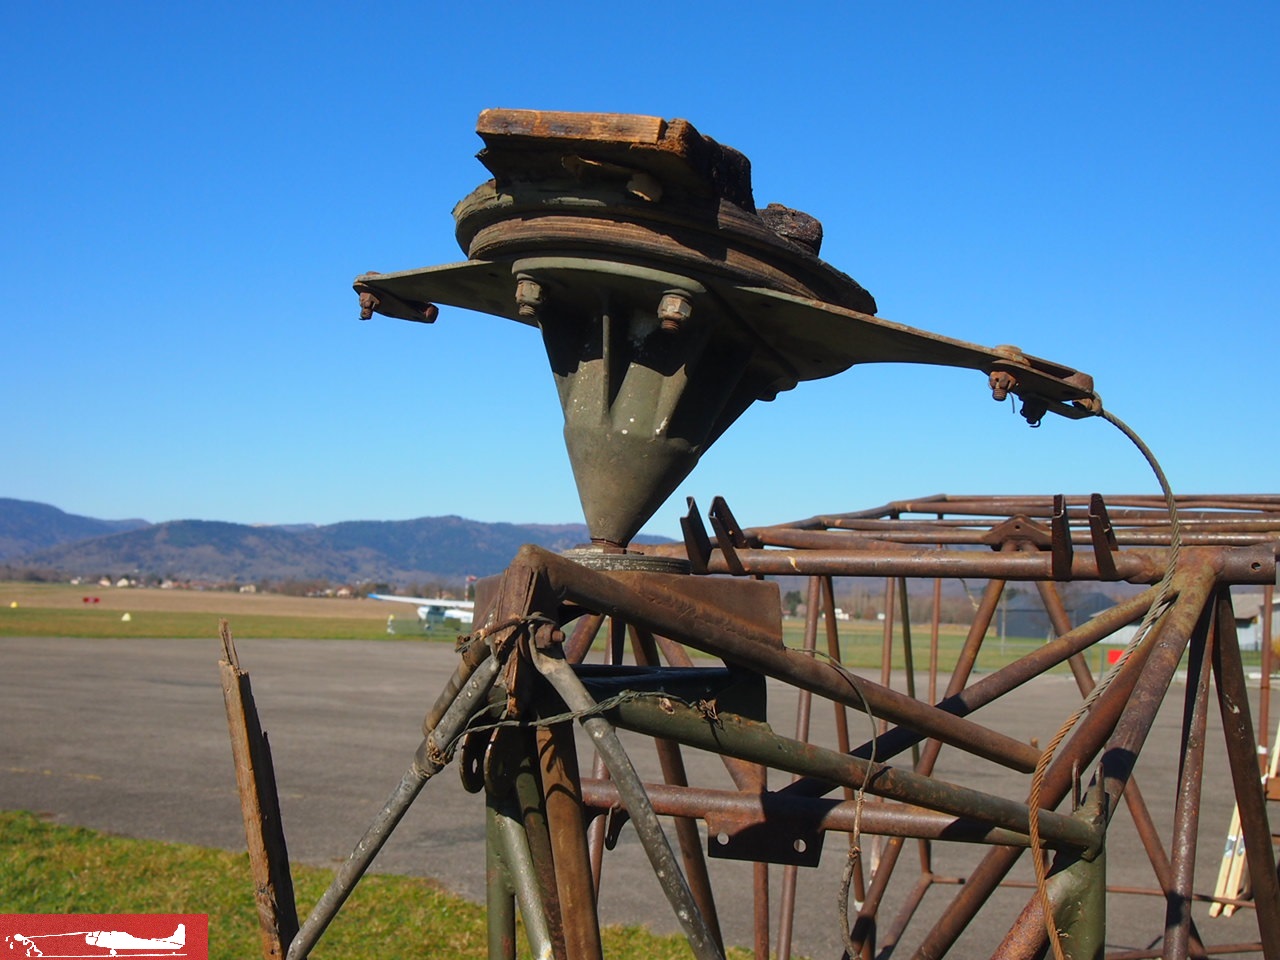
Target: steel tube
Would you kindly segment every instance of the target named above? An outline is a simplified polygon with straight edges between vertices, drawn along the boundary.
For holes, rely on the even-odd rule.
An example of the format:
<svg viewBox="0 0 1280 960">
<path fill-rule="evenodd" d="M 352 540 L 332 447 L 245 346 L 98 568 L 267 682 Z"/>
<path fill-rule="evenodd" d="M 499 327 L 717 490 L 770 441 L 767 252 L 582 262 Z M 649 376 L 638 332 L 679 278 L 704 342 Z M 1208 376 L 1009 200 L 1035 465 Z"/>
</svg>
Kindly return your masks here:
<svg viewBox="0 0 1280 960">
<path fill-rule="evenodd" d="M 1140 595 L 1119 604 L 1066 634 L 1048 642 L 1031 653 L 944 698 L 936 706 L 958 715 L 964 715 L 990 703 L 1073 656 L 1130 621 L 1150 606 L 1158 591 L 1153 587 Z M 909 728 L 898 728 L 878 739 L 876 746 L 877 757 L 894 757 L 924 737 Z M 852 751 L 855 756 L 870 756 L 871 746 L 869 741 Z M 969 644 L 967 640 L 963 657 L 968 657 Z M 987 610 L 985 597 L 980 612 Z"/>
<path fill-rule="evenodd" d="M 514 894 L 497 836 L 496 814 L 492 807 L 486 806 L 486 915 L 488 960 L 516 960 L 516 918 Z"/>
<path fill-rule="evenodd" d="M 777 945 L 777 960 L 790 960 L 790 954 L 794 919 L 796 887 L 798 878 L 798 865 L 788 863 L 783 870 L 781 896 L 780 900 Z M 808 655 L 816 651 L 817 627 L 822 578 L 812 576 L 809 580 L 803 648 Z M 801 690 L 797 699 L 796 739 L 806 743 L 809 739 L 812 693 L 807 690 Z"/>
<path fill-rule="evenodd" d="M 697 813 L 676 816 L 675 825 L 677 839 L 691 892 L 721 952 L 725 950 L 719 917 L 699 834 L 694 819 Z M 663 739 L 655 739 L 655 745 L 665 782 L 678 787 L 688 787 L 688 780 L 683 758 L 677 743 Z M 637 663 L 642 666 L 658 666 L 657 644 L 654 637 L 645 631 L 632 628 Z"/>
<path fill-rule="evenodd" d="M 538 764 L 547 828 L 550 838 L 559 911 L 567 956 L 571 960 L 600 960 L 602 953 L 594 883 L 585 829 L 580 792 L 580 779 L 572 725 L 564 723 L 539 728 L 537 736 Z"/>
<path fill-rule="evenodd" d="M 757 793 L 646 783 L 645 788 L 654 809 L 660 815 L 695 818 L 725 818 L 748 824 L 769 822 L 790 829 L 852 832 L 855 821 L 855 802 L 846 800 L 786 797 L 777 792 Z M 991 826 L 989 822 L 964 818 L 901 804 L 865 801 L 862 812 L 861 829 L 864 834 L 990 845 L 1028 846 L 1029 838 L 1027 833 Z M 592 810 L 614 809 L 623 801 L 616 785 L 605 779 L 584 779 L 582 783 L 583 802 Z"/>
<path fill-rule="evenodd" d="M 1183 722 L 1183 751 L 1177 786 L 1172 842 L 1172 883 L 1166 903 L 1165 938 L 1165 954 L 1173 960 L 1188 957 L 1191 935 L 1191 906 L 1198 835 L 1198 819 L 1205 759 L 1208 701 L 1215 630 L 1207 630 L 1192 640 L 1188 669 Z"/>
<path fill-rule="evenodd" d="M 900 555 L 884 555 L 871 551 L 805 550 L 795 551 L 739 549 L 735 554 L 747 575 L 822 575 L 864 577 L 904 576 L 908 577 L 985 578 L 1026 581 L 1055 579 L 1051 558 L 1047 553 L 1025 554 L 997 558 L 974 551 L 907 551 Z M 1170 558 L 1167 550 L 1156 549 L 1115 553 L 1116 576 L 1103 576 L 1092 553 L 1082 552 L 1074 555 L 1069 573 L 1070 580 L 1123 580 L 1135 583 L 1155 583 L 1161 578 Z M 1269 542 L 1223 552 L 1224 580 L 1241 584 L 1275 582 L 1275 546 Z M 714 552 L 709 562 L 710 574 L 732 573 L 722 556 Z"/>
<path fill-rule="evenodd" d="M 1108 820 L 1113 816 L 1155 717 L 1189 641 L 1207 629 L 1208 603 L 1217 571 L 1211 555 L 1187 551 L 1177 574 L 1196 576 L 1197 591 L 1180 592 L 1173 608 L 1166 613 L 1164 625 L 1177 622 L 1178 630 L 1162 629 L 1145 664 L 1141 683 L 1136 685 L 1124 711 L 1115 721 L 1114 731 L 1108 740 L 1100 762 L 1097 777 L 1106 796 L 1103 808 Z M 1039 897 L 1032 897 L 1020 917 L 1020 942 L 1024 944 L 1042 944 L 1046 938 L 1042 905 Z M 1058 886 L 1056 890 L 1070 891 L 1070 886 Z M 1184 601 L 1192 598 L 1199 602 L 1191 605 Z M 1089 717 L 1100 710 L 1096 704 Z M 1181 578 L 1175 575 L 1175 588 Z M 1070 751 L 1074 739 L 1063 754 Z M 1055 909 L 1061 902 L 1054 900 Z"/>
<path fill-rule="evenodd" d="M 1063 799 L 1071 787 L 1074 769 L 1086 765 L 1103 746 L 1142 679 L 1144 687 L 1153 682 L 1165 689 L 1214 584 L 1214 569 L 1184 553 L 1184 564 L 1173 580 L 1178 599 L 1159 625 L 1130 656 L 1046 770 L 1041 799 L 1044 806 L 1051 809 Z M 1022 853 L 1019 848 L 997 848 L 988 853 L 918 947 L 916 960 L 935 960 L 944 956 Z M 1164 651 L 1159 663 L 1152 664 L 1155 679 L 1144 677 L 1155 651 Z"/>
<path fill-rule="evenodd" d="M 567 662 L 534 651 L 534 665 L 552 685 L 571 710 L 583 714 L 580 721 L 603 758 L 625 800 L 626 807 L 656 874 L 698 960 L 723 960 L 723 956 L 699 911 L 666 837 L 646 796 L 643 785 L 610 723 L 601 716 L 590 715 L 597 705 Z"/>
<path fill-rule="evenodd" d="M 781 647 L 776 639 L 750 625 L 705 606 L 695 609 L 687 598 L 658 587 L 653 576 L 624 583 L 620 577 L 605 576 L 534 546 L 523 546 L 517 561 L 544 570 L 558 594 L 594 609 L 616 615 L 658 634 L 671 637 L 698 649 L 730 659 L 765 675 L 776 677 L 856 709 L 870 709 L 878 717 L 886 717 L 992 761 L 1027 773 L 1033 769 L 1040 753 L 1023 742 L 962 719 L 834 667 Z"/>
<path fill-rule="evenodd" d="M 943 704 L 951 703 L 963 693 L 1003 593 L 1005 584 L 1004 580 L 992 579 L 986 586 L 949 680 Z M 903 841 L 894 838 L 883 853 L 871 885 L 850 935 L 854 944 L 862 947 L 873 929 L 873 922 L 901 855 Z M 922 738 L 913 731 L 899 728 L 874 741 L 877 758 L 883 749 L 886 757 L 896 755 Z M 927 743 L 915 770 L 924 777 L 931 775 L 943 744 L 934 738 Z M 870 756 L 872 743 L 865 743 L 853 753 L 858 756 Z M 809 780 L 806 792 L 818 793 L 821 781 Z M 1001 550 L 1014 549 L 1009 545 Z"/>
<path fill-rule="evenodd" d="M 786 771 L 812 774 L 837 784 L 858 788 L 866 781 L 868 793 L 1000 826 L 1022 833 L 1027 832 L 1029 811 L 1025 804 L 785 738 L 775 735 L 767 725 L 723 714 L 714 724 L 693 708 L 670 699 L 659 705 L 651 697 L 620 703 L 607 712 L 619 727 L 650 736 L 663 736 L 699 748 L 733 755 Z M 1101 838 L 1095 829 L 1073 818 L 1047 812 L 1041 815 L 1042 834 L 1053 844 L 1094 850 Z"/>
<path fill-rule="evenodd" d="M 1240 656 L 1233 612 L 1228 591 L 1223 587 L 1217 599 L 1217 634 L 1213 648 L 1213 667 L 1227 752 L 1245 841 L 1245 852 L 1265 955 L 1280 958 L 1280 884 L 1277 879 L 1274 850 L 1264 795 L 1257 765 L 1256 736 L 1251 719 L 1248 692 Z"/>
<path fill-rule="evenodd" d="M 1169 860 L 1136 778 L 1131 777 L 1125 788 L 1124 799 L 1139 838 L 1147 854 L 1157 880 L 1168 897 L 1173 889 L 1173 873 Z M 1038 587 L 1055 632 L 1062 636 L 1073 629 L 1056 584 L 1042 582 Z M 1081 695 L 1087 698 L 1096 686 L 1094 679 L 1081 654 L 1070 659 Z M 1203 953 L 1199 934 L 1192 920 L 1188 933 L 1190 947 Z M 1159 588 L 1151 588 L 1148 592 L 1154 600 Z"/>
<path fill-rule="evenodd" d="M 537 868 L 524 830 L 516 810 L 507 808 L 511 798 L 506 798 L 496 807 L 491 805 L 493 836 L 524 921 L 525 933 L 535 957 L 539 960 L 552 960 L 554 955 L 552 934 L 540 895 Z"/>
<path fill-rule="evenodd" d="M 307 956 L 429 779 L 444 766 L 434 758 L 459 735 L 473 714 L 487 704 L 486 696 L 497 676 L 500 665 L 495 657 L 487 657 L 470 670 L 464 660 L 456 669 L 446 689 L 457 689 L 457 694 L 446 709 L 438 710 L 440 700 L 427 718 L 440 715 L 439 722 L 419 747 L 413 761 L 346 861 L 339 869 L 329 887 L 316 904 L 288 948 L 287 960 L 300 960 Z"/>
</svg>

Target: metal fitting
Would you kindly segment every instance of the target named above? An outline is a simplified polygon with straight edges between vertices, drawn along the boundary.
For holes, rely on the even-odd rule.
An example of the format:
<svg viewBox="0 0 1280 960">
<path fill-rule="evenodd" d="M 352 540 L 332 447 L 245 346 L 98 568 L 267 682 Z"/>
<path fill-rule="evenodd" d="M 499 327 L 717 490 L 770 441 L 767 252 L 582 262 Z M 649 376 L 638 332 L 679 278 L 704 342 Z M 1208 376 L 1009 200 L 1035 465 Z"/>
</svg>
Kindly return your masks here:
<svg viewBox="0 0 1280 960">
<path fill-rule="evenodd" d="M 989 383 L 994 400 L 1001 402 L 1005 400 L 1010 392 L 1017 388 L 1017 380 L 1013 375 L 1005 371 L 994 371 L 989 376 Z"/>
<path fill-rule="evenodd" d="M 658 306 L 657 315 L 663 330 L 667 332 L 677 332 L 690 317 L 692 313 L 692 303 L 689 294 L 683 291 L 672 290 L 664 293 Z"/>
<path fill-rule="evenodd" d="M 543 303 L 543 294 L 541 285 L 536 281 L 530 278 L 521 276 L 517 278 L 515 297 L 518 308 L 518 315 L 524 319 L 532 319 L 536 317 L 539 309 Z"/>
<path fill-rule="evenodd" d="M 370 320 L 380 304 L 378 298 L 368 291 L 359 292 L 360 320 Z"/>
</svg>

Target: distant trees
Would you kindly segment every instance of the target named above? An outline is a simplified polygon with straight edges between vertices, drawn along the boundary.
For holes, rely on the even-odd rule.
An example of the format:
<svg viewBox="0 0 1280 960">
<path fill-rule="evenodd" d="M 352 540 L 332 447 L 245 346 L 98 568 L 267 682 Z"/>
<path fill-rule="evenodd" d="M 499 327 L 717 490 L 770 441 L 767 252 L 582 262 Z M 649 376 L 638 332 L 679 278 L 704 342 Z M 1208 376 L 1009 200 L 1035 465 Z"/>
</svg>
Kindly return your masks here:
<svg viewBox="0 0 1280 960">
<path fill-rule="evenodd" d="M 330 587 L 328 581 L 320 579 L 289 579 L 266 584 L 259 588 L 284 595 L 302 597 L 324 595 Z"/>
</svg>

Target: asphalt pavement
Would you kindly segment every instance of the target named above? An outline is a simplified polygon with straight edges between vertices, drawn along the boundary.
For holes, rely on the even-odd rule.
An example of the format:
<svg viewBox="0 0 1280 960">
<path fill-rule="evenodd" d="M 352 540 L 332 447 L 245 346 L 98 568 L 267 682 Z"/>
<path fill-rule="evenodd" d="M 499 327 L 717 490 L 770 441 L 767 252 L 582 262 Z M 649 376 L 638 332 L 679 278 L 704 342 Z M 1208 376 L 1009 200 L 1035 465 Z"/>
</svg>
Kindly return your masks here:
<svg viewBox="0 0 1280 960">
<path fill-rule="evenodd" d="M 127 836 L 244 850 L 244 841 L 217 670 L 218 641 L 0 638 L 0 809 L 34 810 L 55 820 Z M 435 642 L 239 641 L 241 666 L 249 672 L 274 759 L 291 859 L 331 867 L 343 860 L 404 772 L 420 740 L 422 717 L 457 662 L 450 645 Z M 451 767 L 430 782 L 373 866 L 379 872 L 432 876 L 466 898 L 484 900 L 484 801 L 465 792 Z M 604 922 L 645 923 L 663 932 L 677 929 L 632 829 L 627 828 L 605 861 L 600 908 Z M 845 858 L 843 837 L 830 836 L 820 867 L 799 871 L 794 951 L 817 959 L 841 956 L 836 894 Z M 1070 677 L 1051 675 L 980 711 L 978 719 L 1011 735 L 1046 742 L 1080 698 Z M 1162 837 L 1171 833 L 1174 779 L 1180 754 L 1183 687 L 1175 682 L 1136 771 Z M 1195 887 L 1209 891 L 1216 876 L 1233 800 L 1221 749 L 1208 752 Z M 714 859 L 710 867 L 727 940 L 745 946 L 751 943 L 751 865 Z M 1112 895 L 1108 903 L 1110 945 L 1145 948 L 1159 935 L 1165 902 L 1157 897 Z M 950 957 L 987 957 L 1027 900 L 1027 888 L 1000 890 Z M 1152 870 L 1123 811 L 1109 837 L 1107 868 L 1110 883 L 1151 888 Z M 945 750 L 936 776 L 1010 796 L 1025 795 L 1025 777 Z M 1256 923 L 1249 909 L 1230 919 L 1209 919 L 1203 903 L 1194 912 L 1206 941 L 1221 943 L 1256 939 Z M 963 876 L 982 851 L 966 844 L 935 844 L 931 868 L 938 876 Z M 794 730 L 797 702 L 793 691 L 770 683 L 770 719 L 779 733 Z M 686 757 L 693 782 L 728 789 L 729 781 L 717 759 L 689 752 Z M 900 903 L 919 875 L 920 856 L 910 848 L 903 857 L 887 900 Z M 630 739 L 630 750 L 643 777 L 660 779 L 651 745 Z M 957 888 L 943 883 L 926 895 L 921 914 L 938 913 Z M 830 743 L 830 720 L 817 716 L 813 738 Z M 1010 879 L 1025 884 L 1032 878 L 1024 856 Z M 907 956 L 924 925 L 910 931 L 896 955 Z M 771 869 L 772 901 L 776 915 L 781 868 Z M 1210 744 L 1221 743 L 1217 715 L 1211 717 Z M 868 837 L 864 855 L 875 856 L 876 843 Z"/>
</svg>

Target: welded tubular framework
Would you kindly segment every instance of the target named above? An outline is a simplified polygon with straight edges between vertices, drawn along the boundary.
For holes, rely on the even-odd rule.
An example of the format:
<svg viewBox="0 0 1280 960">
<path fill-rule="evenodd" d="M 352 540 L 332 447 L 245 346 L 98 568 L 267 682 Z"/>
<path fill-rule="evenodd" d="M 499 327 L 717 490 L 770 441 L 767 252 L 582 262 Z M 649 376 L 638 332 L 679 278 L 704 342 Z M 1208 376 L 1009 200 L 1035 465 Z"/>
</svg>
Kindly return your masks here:
<svg viewBox="0 0 1280 960">
<path fill-rule="evenodd" d="M 517 908 L 534 956 L 567 960 L 600 958 L 599 904 L 613 840 L 633 828 L 697 960 L 724 956 L 726 869 L 734 901 L 754 904 L 751 944 L 758 960 L 812 952 L 797 935 L 806 879 L 821 877 L 846 957 L 1162 957 L 1280 956 L 1280 899 L 1259 747 L 1231 598 L 1233 586 L 1265 586 L 1260 716 L 1270 722 L 1270 602 L 1280 536 L 1280 496 L 1184 496 L 1174 512 L 1161 496 L 929 497 L 765 527 L 744 527 L 718 497 L 704 522 L 691 501 L 682 544 L 639 548 L 629 543 L 719 436 L 754 403 L 863 363 L 938 364 L 977 371 L 996 401 L 1018 396 L 1025 419 L 1104 417 L 1144 447 L 1101 403 L 1089 374 L 1005 346 L 981 347 L 882 319 L 863 287 L 818 257 L 823 228 L 811 215 L 776 204 L 756 207 L 747 159 L 678 119 L 497 109 L 480 115 L 481 161 L 493 176 L 457 204 L 454 224 L 465 262 L 356 277 L 361 313 L 433 323 L 441 305 L 485 312 L 539 328 L 564 413 L 566 443 L 593 546 L 561 555 L 525 546 L 502 575 L 483 582 L 457 673 L 426 716 L 423 742 L 400 783 L 290 947 L 289 960 L 304 958 L 427 780 L 458 756 L 465 786 L 487 798 L 490 960 L 515 958 Z M 1214 763 L 1228 768 L 1247 865 L 1246 882 L 1207 891 L 1202 860 L 1224 824 L 1200 822 L 1215 785 Z M 1048 621 L 1041 637 L 1012 651 L 1005 644 L 1011 600 L 1034 597 Z M 1139 763 L 1165 706 L 1181 700 L 1180 757 Z M 1083 698 L 1057 718 L 1027 707 L 1064 680 Z M 802 636 L 784 631 L 780 583 L 808 598 Z M 1082 584 L 1109 585 L 1109 608 L 1082 618 L 1069 602 Z M 632 758 L 638 734 L 654 740 L 659 782 L 645 782 Z M 870 633 L 837 606 L 851 588 L 873 617 Z M 972 600 L 964 624 L 942 614 L 947 596 Z M 1149 861 L 1148 886 L 1128 882 L 1123 867 Z M 831 832 L 845 838 L 843 857 L 823 849 Z M 918 870 L 905 866 L 908 842 L 918 850 Z"/>
<path fill-rule="evenodd" d="M 1226 744 L 1251 861 L 1259 940 L 1221 945 L 1210 952 L 1250 950 L 1278 956 L 1275 874 L 1265 800 L 1256 774 L 1258 745 L 1267 735 L 1251 725 L 1229 588 L 1237 584 L 1274 584 L 1280 498 L 1272 496 L 1182 497 L 1179 503 L 1182 551 L 1174 581 L 1175 601 L 1153 632 L 1137 646 L 1048 769 L 1041 798 L 1050 809 L 1065 800 L 1081 770 L 1101 756 L 1094 789 L 1102 791 L 1101 819 L 1111 820 L 1123 802 L 1155 877 L 1155 888 L 1122 891 L 1162 896 L 1167 904 L 1165 928 L 1141 935 L 1090 923 L 1080 905 L 1106 886 L 1101 870 L 1071 866 L 1089 861 L 1070 849 L 1059 852 L 1048 892 L 1072 955 L 1099 956 L 1105 942 L 1161 943 L 1146 956 L 1207 956 L 1190 907 L 1216 898 L 1195 888 L 1199 797 L 1207 747 L 1206 728 L 1211 677 L 1216 682 Z M 812 570 L 804 646 L 813 649 L 818 622 L 817 597 L 829 632 L 839 628 L 831 584 L 834 577 L 880 575 L 886 578 L 882 664 L 888 664 L 896 644 L 906 665 L 914 659 L 909 613 L 894 636 L 895 580 L 905 598 L 908 583 L 946 573 L 988 580 L 938 706 L 961 717 L 994 702 L 1060 663 L 1067 662 L 1083 697 L 1092 693 L 1096 683 L 1085 657 L 1091 648 L 1143 614 L 1157 596 L 1154 586 L 1075 626 L 1062 602 L 1064 586 L 1087 580 L 1155 583 L 1171 559 L 1167 551 L 1173 539 L 1167 504 L 1160 497 L 1086 497 L 933 497 L 793 523 L 739 530 L 700 550 L 697 535 L 685 538 L 695 566 L 712 573 L 757 574 Z M 867 819 L 865 806 L 861 832 L 888 836 L 851 933 L 854 947 L 868 957 L 893 953 L 930 887 L 956 880 L 932 874 L 932 837 L 923 829 L 910 833 Z M 1180 664 L 1188 671 L 1183 722 L 1184 752 L 1172 790 L 1174 818 L 1171 842 L 1166 849 L 1133 771 L 1139 753 Z M 973 683 L 969 679 L 1009 581 L 1033 581 L 1056 638 Z M 915 946 L 917 957 L 942 956 L 956 944 L 1012 868 L 1027 841 L 987 840 L 994 847 Z M 944 746 L 942 738 L 923 739 L 907 722 L 875 738 L 876 756 L 893 756 L 912 746 L 914 772 L 929 776 Z M 1033 896 L 994 956 L 1037 956 L 1047 946 L 1041 896 Z M 920 876 L 897 905 L 884 901 L 906 837 L 920 839 Z M 788 956 L 796 873 L 785 871 L 777 955 Z M 929 689 L 938 688 L 939 577 L 931 586 Z M 832 783 L 808 779 L 777 791 L 783 796 L 831 789 Z M 797 737 L 806 736 L 810 721 L 807 695 L 797 725 Z M 1261 704 L 1269 708 L 1269 672 L 1261 673 Z M 972 751 L 971 744 L 949 742 L 947 748 Z M 1142 950 L 1128 949 L 1114 956 L 1138 956 Z M 851 752 L 869 756 L 870 743 Z"/>
<path fill-rule="evenodd" d="M 711 838 L 735 837 L 734 856 L 767 859 L 776 839 L 860 830 L 863 845 L 885 837 L 874 871 L 856 876 L 859 910 L 850 934 L 855 951 L 883 957 L 908 940 L 920 957 L 942 956 L 959 943 L 1028 845 L 1025 786 L 1012 796 L 968 796 L 931 776 L 943 750 L 959 750 L 1025 773 L 1039 751 L 969 719 L 969 715 L 1066 662 L 1083 697 L 1093 692 L 1095 679 L 1086 659 L 1090 649 L 1142 615 L 1155 599 L 1156 589 L 1139 590 L 1090 622 L 1071 624 L 1061 586 L 1088 579 L 1155 583 L 1168 563 L 1171 534 L 1167 506 L 1158 498 L 939 498 L 890 504 L 881 509 L 745 530 L 719 523 L 713 550 L 692 559 L 708 571 L 750 575 L 790 568 L 823 570 L 811 579 L 803 654 L 781 649 L 759 631 L 729 623 L 729 612 L 713 600 L 715 580 L 702 582 L 710 600 L 689 614 L 680 608 L 690 588 L 663 595 L 661 577 L 580 578 L 560 561 L 553 564 L 571 603 L 633 625 L 637 664 L 653 665 L 653 633 L 802 689 L 795 738 L 783 737 L 761 723 L 720 710 L 714 724 L 696 709 L 636 696 L 605 714 L 618 726 L 659 737 L 669 758 L 674 742 L 780 768 L 797 776 L 789 785 L 761 794 L 760 779 L 735 792 L 692 787 L 665 763 L 666 783 L 648 788 L 656 811 L 681 818 L 701 817 Z M 1195 855 L 1211 676 L 1216 683 L 1251 863 L 1258 939 L 1220 946 L 1268 953 L 1280 948 L 1274 865 L 1256 758 L 1258 734 L 1249 721 L 1228 590 L 1234 584 L 1274 584 L 1280 497 L 1188 497 L 1179 503 L 1183 547 L 1172 587 L 1175 599 L 1156 628 L 1141 640 L 1047 769 L 1041 795 L 1047 809 L 1058 808 L 1076 789 L 1076 814 L 1041 815 L 1041 841 L 1058 850 L 1046 890 L 1070 956 L 1096 956 L 1107 943 L 1129 943 L 1125 956 L 1159 938 L 1159 956 L 1207 956 L 1190 906 L 1214 899 L 1195 887 Z M 937 706 L 916 698 L 914 669 L 905 673 L 905 696 L 890 689 L 888 663 L 913 660 L 909 597 L 913 581 L 949 569 L 988 580 L 949 678 L 938 676 L 938 653 L 930 653 L 928 688 L 945 690 Z M 1140 892 L 1166 899 L 1166 927 L 1142 932 L 1104 923 L 1103 827 L 1123 806 L 1150 863 L 1156 886 Z M 1133 772 L 1138 755 L 1180 665 L 1190 670 L 1183 714 L 1185 753 L 1172 787 L 1176 813 L 1167 849 Z M 880 682 L 856 679 L 832 664 L 842 656 L 833 580 L 844 572 L 887 576 Z M 1009 582 L 1033 581 L 1056 638 L 974 681 L 973 672 Z M 933 846 L 943 841 L 992 847 L 922 936 L 907 936 L 931 890 L 960 880 L 932 872 Z M 1035 956 L 1045 949 L 1044 899 L 1034 893 L 994 956 Z M 757 915 L 757 955 L 764 957 L 771 921 L 776 922 L 776 955 L 790 956 L 798 863 L 786 856 L 779 918 Z M 905 842 L 914 838 L 921 849 L 918 879 L 895 903 L 885 899 Z M 837 741 L 829 751 L 808 743 L 815 694 L 836 707 Z M 622 800 L 613 784 L 593 777 L 582 788 L 587 810 L 614 810 Z M 846 710 L 870 709 L 882 728 L 874 740 L 851 746 Z M 706 864 L 684 842 L 686 869 L 706 887 Z M 812 658 L 820 628 L 826 632 L 829 664 Z M 865 780 L 873 752 L 877 760 L 868 783 L 861 810 L 851 796 Z M 942 610 L 935 602 L 929 615 L 929 635 L 938 636 Z M 750 836 L 776 838 L 752 852 Z M 844 799 L 826 797 L 836 787 L 847 791 Z M 633 581 L 622 595 L 616 580 Z"/>
<path fill-rule="evenodd" d="M 410 769 L 422 781 L 458 751 L 467 787 L 488 797 L 490 957 L 515 957 L 513 918 L 519 908 L 535 955 L 575 960 L 602 956 L 597 901 L 609 838 L 634 827 L 695 958 L 723 957 L 725 941 L 716 896 L 746 900 L 745 889 L 716 890 L 717 859 L 750 860 L 756 957 L 793 955 L 798 875 L 819 864 L 829 832 L 847 837 L 850 899 L 845 957 L 1044 956 L 1047 946 L 1046 904 L 1052 909 L 1054 938 L 1067 957 L 1280 956 L 1280 895 L 1251 703 L 1229 594 L 1232 586 L 1275 584 L 1280 497 L 1182 499 L 1182 543 L 1167 591 L 1156 585 L 1170 556 L 1168 511 L 1155 499 L 1095 498 L 935 498 L 778 526 L 740 529 L 720 503 L 717 538 L 696 536 L 696 512 L 687 521 L 692 564 L 738 578 L 636 571 L 631 553 L 600 570 L 532 546 L 523 548 L 505 574 L 481 583 L 478 624 L 455 679 L 426 718 L 428 737 Z M 1038 853 L 1050 864 L 1044 884 L 1012 874 L 1032 842 L 1029 794 L 1043 747 L 982 718 L 1062 664 L 1090 705 L 1039 775 Z M 1211 894 L 1195 866 L 1199 846 L 1217 847 L 1222 825 L 1198 820 L 1206 764 L 1226 757 L 1248 857 L 1245 890 Z M 1032 582 L 1056 636 L 982 670 L 1011 586 Z M 883 649 L 873 656 L 835 607 L 844 568 L 889 578 L 884 593 L 898 628 L 877 630 Z M 984 580 L 957 650 L 943 656 L 937 637 L 949 630 L 938 603 L 913 615 L 911 597 L 941 596 L 933 577 L 950 568 Z M 781 563 L 824 570 L 810 578 L 803 639 L 784 643 L 778 584 L 754 577 Z M 1183 754 L 1139 778 L 1136 768 L 1163 703 L 1180 699 Z M 1090 620 L 1072 624 L 1063 593 L 1085 579 L 1118 581 L 1127 574 L 1129 595 Z M 1164 592 L 1163 612 L 1100 681 L 1089 665 L 1103 642 L 1140 618 Z M 619 730 L 654 738 L 662 781 L 641 780 Z M 1149 860 L 1152 886 L 1106 883 L 1119 849 Z M 793 736 L 770 724 L 766 689 L 799 691 Z M 688 750 L 721 758 L 731 786 L 691 782 Z M 912 621 L 931 636 L 926 683 L 901 667 L 914 661 Z M 1216 902 L 1244 908 L 1226 925 L 1202 912 Z M 893 666 L 871 679 L 848 659 Z M 919 848 L 914 877 L 902 858 L 909 841 Z M 303 929 L 322 929 L 330 917 L 311 917 Z M 977 766 L 967 778 L 941 774 Z M 459 737 L 457 715 L 473 718 Z M 919 691 L 943 691 L 934 704 Z"/>
</svg>

